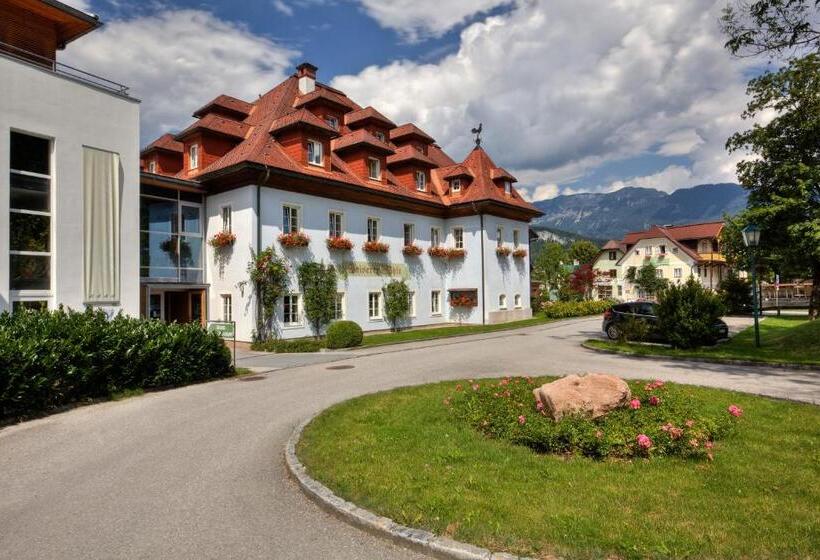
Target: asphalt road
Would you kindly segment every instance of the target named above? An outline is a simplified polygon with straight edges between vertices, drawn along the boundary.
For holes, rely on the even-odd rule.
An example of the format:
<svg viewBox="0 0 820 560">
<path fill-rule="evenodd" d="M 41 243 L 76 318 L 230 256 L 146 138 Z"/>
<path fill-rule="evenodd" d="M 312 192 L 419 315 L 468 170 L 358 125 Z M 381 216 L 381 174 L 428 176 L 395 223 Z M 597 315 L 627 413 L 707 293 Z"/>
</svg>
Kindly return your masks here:
<svg viewBox="0 0 820 560">
<path fill-rule="evenodd" d="M 287 436 L 300 420 L 333 403 L 360 394 L 400 386 L 447 379 L 515 374 L 562 374 L 593 371 L 708 385 L 820 403 L 820 372 L 741 367 L 630 358 L 596 353 L 577 346 L 579 341 L 599 333 L 599 317 L 549 324 L 524 330 L 309 357 L 307 365 L 296 367 L 299 358 L 242 354 L 258 370 L 271 370 L 265 374 L 192 386 L 121 401 L 85 407 L 0 430 L 0 559 L 236 558 L 247 559 L 407 559 L 424 557 L 359 531 L 329 515 L 303 496 L 286 474 L 282 457 Z M 327 369 L 348 364 L 351 369 Z"/>
</svg>

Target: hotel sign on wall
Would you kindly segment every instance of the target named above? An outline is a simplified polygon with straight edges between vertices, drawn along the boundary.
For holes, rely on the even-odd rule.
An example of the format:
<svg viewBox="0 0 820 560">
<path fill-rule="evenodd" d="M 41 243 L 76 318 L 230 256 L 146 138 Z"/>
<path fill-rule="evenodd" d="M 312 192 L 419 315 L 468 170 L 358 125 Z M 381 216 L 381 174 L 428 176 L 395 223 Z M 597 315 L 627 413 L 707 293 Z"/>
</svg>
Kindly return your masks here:
<svg viewBox="0 0 820 560">
<path fill-rule="evenodd" d="M 391 277 L 401 278 L 407 280 L 410 276 L 409 270 L 406 264 L 394 263 L 365 262 L 361 261 L 351 261 L 342 263 L 337 267 L 340 273 L 347 276 Z"/>
</svg>

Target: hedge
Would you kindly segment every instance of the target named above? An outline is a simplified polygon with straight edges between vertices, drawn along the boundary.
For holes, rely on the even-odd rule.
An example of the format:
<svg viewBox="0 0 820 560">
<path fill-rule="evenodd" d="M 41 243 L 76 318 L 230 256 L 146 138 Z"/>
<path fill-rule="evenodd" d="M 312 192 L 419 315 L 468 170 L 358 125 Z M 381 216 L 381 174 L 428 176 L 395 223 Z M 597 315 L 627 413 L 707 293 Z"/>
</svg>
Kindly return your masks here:
<svg viewBox="0 0 820 560">
<path fill-rule="evenodd" d="M 280 353 L 299 353 L 318 352 L 323 346 L 322 341 L 311 338 L 302 338 L 298 339 L 275 339 L 263 341 L 254 341 L 251 345 L 251 350 Z"/>
<path fill-rule="evenodd" d="M 130 390 L 178 386 L 233 374 L 231 354 L 217 334 L 209 333 L 196 324 L 167 324 L 159 321 L 135 319 L 119 315 L 111 319 L 102 311 L 91 309 L 81 312 L 60 309 L 55 311 L 27 311 L 0 314 L 0 418 L 35 414 L 77 401 L 106 397 L 114 393 Z"/>
<path fill-rule="evenodd" d="M 615 303 L 610 300 L 587 300 L 583 301 L 553 302 L 544 306 L 543 312 L 547 318 L 567 318 L 598 314 L 603 313 Z"/>
<path fill-rule="evenodd" d="M 331 349 L 348 348 L 358 346 L 363 342 L 363 333 L 362 329 L 355 321 L 334 321 L 328 328 L 326 336 L 327 347 Z"/>
</svg>

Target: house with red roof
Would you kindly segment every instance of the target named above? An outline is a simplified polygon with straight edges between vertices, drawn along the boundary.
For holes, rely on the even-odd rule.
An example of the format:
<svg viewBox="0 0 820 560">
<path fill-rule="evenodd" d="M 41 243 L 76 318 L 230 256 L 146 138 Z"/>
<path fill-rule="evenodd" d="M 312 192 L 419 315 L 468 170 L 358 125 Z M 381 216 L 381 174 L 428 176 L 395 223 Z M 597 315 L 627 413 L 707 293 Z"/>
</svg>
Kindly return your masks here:
<svg viewBox="0 0 820 560">
<path fill-rule="evenodd" d="M 697 279 L 703 286 L 716 290 L 729 271 L 725 259 L 720 250 L 720 234 L 725 224 L 721 221 L 700 223 L 662 226 L 654 225 L 647 230 L 627 233 L 622 240 L 610 240 L 604 246 L 593 264 L 596 275 L 594 282 L 594 294 L 599 299 L 613 298 L 620 300 L 647 298 L 652 296 L 643 292 L 628 279 L 645 264 L 655 265 L 657 275 L 673 283 L 679 284 L 691 276 Z"/>
<path fill-rule="evenodd" d="M 410 326 L 450 323 L 493 323 L 530 317 L 528 240 L 530 220 L 541 213 L 514 188 L 515 178 L 491 159 L 479 142 L 462 161 L 456 161 L 437 144 L 434 138 L 413 123 L 397 124 L 373 107 L 362 107 L 340 91 L 316 80 L 317 67 L 303 62 L 292 76 L 251 102 L 221 94 L 193 112 L 194 121 L 179 133 L 162 135 L 141 152 L 141 309 L 144 316 L 177 321 L 235 320 L 239 340 L 250 340 L 256 328 L 257 304 L 250 289 L 241 289 L 252 253 L 270 247 L 287 259 L 291 272 L 290 292 L 280 299 L 273 327 L 281 338 L 311 336 L 295 274 L 299 264 L 312 261 L 332 264 L 340 271 L 335 318 L 354 320 L 366 330 L 385 330 L 383 286 L 392 279 L 405 279 L 410 289 Z M 215 237 L 234 240 L 219 248 Z"/>
</svg>

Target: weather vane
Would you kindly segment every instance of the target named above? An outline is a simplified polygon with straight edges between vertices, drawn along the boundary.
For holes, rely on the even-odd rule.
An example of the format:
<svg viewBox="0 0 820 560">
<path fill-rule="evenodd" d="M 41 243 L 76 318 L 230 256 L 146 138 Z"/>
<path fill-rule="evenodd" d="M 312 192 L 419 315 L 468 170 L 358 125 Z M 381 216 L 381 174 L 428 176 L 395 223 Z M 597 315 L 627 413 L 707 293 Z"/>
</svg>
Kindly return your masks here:
<svg viewBox="0 0 820 560">
<path fill-rule="evenodd" d="M 483 123 L 480 123 L 477 128 L 472 128 L 471 132 L 475 135 L 475 141 L 476 147 L 480 147 L 481 142 L 481 138 L 480 135 L 482 131 L 483 125 Z"/>
</svg>

